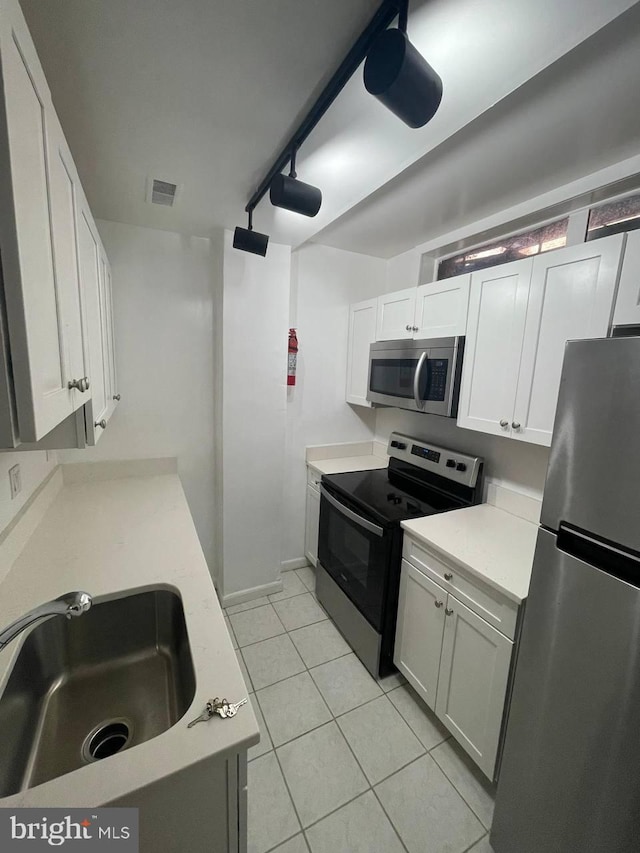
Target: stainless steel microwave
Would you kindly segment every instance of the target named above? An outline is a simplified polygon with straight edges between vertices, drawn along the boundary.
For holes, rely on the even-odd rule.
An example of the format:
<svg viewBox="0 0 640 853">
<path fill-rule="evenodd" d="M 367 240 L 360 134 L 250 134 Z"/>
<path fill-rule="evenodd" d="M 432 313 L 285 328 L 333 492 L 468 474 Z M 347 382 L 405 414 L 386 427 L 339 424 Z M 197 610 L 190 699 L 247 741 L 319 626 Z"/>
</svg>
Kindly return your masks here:
<svg viewBox="0 0 640 853">
<path fill-rule="evenodd" d="M 450 417 L 457 417 L 464 345 L 464 336 L 434 339 L 385 341 L 372 343 L 370 349 L 367 398 L 374 406 L 385 406 Z"/>
</svg>

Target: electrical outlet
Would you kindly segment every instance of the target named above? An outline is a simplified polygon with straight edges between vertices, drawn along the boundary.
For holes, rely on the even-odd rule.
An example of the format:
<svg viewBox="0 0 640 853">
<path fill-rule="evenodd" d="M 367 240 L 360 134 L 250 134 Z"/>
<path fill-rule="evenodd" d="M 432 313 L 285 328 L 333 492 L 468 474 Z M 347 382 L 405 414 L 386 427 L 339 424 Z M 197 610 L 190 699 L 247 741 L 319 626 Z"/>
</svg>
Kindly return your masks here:
<svg viewBox="0 0 640 853">
<path fill-rule="evenodd" d="M 19 463 L 9 469 L 9 474 L 11 493 L 11 499 L 15 498 L 20 492 L 22 488 L 21 471 Z"/>
</svg>

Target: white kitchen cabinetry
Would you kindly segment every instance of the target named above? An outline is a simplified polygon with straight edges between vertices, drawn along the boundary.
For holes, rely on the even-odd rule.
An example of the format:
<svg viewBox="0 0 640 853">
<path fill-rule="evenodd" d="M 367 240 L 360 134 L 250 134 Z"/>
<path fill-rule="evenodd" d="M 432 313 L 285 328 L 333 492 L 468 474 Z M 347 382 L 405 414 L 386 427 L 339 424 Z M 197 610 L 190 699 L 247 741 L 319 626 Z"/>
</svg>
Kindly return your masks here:
<svg viewBox="0 0 640 853">
<path fill-rule="evenodd" d="M 624 236 L 616 235 L 592 242 L 570 247 L 472 274 L 467 335 L 458 421 L 459 426 L 548 446 L 551 442 L 565 344 L 568 340 L 606 336 L 610 324 Z"/>
<path fill-rule="evenodd" d="M 414 337 L 416 293 L 416 287 L 388 294 L 378 298 L 376 338 L 378 341 L 391 340 L 410 339 Z"/>
<path fill-rule="evenodd" d="M 458 420 L 458 426 L 494 434 L 508 434 L 513 414 L 526 317 L 529 288 L 533 261 L 528 258 L 473 273 L 471 277 L 469 309 Z"/>
<path fill-rule="evenodd" d="M 419 286 L 416 291 L 416 297 L 413 338 L 420 339 L 461 336 L 465 334 L 466 330 L 471 273 Z"/>
<path fill-rule="evenodd" d="M 0 9 L 0 61 L 2 68 L 2 103 L 0 109 L 0 177 L 3 201 L 0 217 L 0 242 L 10 353 L 5 352 L 5 358 L 10 361 L 15 394 L 16 413 L 12 430 L 4 429 L 1 446 L 13 446 L 19 441 L 37 441 L 73 412 L 83 402 L 67 384 L 83 367 L 70 363 L 82 334 L 77 290 L 78 282 L 73 273 L 73 231 L 71 218 L 73 187 L 61 172 L 64 166 L 59 157 L 58 130 L 48 87 L 17 0 L 3 0 Z"/>
<path fill-rule="evenodd" d="M 613 325 L 640 325 L 640 229 L 627 233 L 624 254 L 617 297 L 615 305 L 613 321 Z"/>
<path fill-rule="evenodd" d="M 305 546 L 305 556 L 312 566 L 316 567 L 318 556 L 318 540 L 320 508 L 320 493 L 319 489 L 320 485 L 321 475 L 308 468 L 308 475 L 306 505 Z"/>
<path fill-rule="evenodd" d="M 350 306 L 349 315 L 349 330 L 347 364 L 346 400 L 349 404 L 371 407 L 371 403 L 366 398 L 368 387 L 369 353 L 370 344 L 376 340 L 376 328 L 378 299 L 370 299 Z"/>
<path fill-rule="evenodd" d="M 503 717 L 513 643 L 450 594 L 446 598 L 445 622 L 437 697 L 435 709 L 437 715 L 489 778 L 493 777 Z"/>
<path fill-rule="evenodd" d="M 502 723 L 513 648 L 517 610 L 516 605 L 477 580 L 433 557 L 405 533 L 394 655 L 395 664 L 418 693 L 488 777 L 493 780 Z M 480 614 L 504 626 L 509 636 L 502 633 Z"/>
<path fill-rule="evenodd" d="M 3 200 L 0 216 L 1 285 L 5 300 L 0 300 L 0 448 L 20 446 L 26 449 L 84 446 L 88 436 L 77 428 L 86 420 L 85 404 L 106 413 L 107 389 L 115 397 L 115 360 L 113 345 L 110 280 L 105 272 L 103 290 L 96 296 L 96 269 L 88 255 L 97 253 L 108 264 L 86 201 L 33 44 L 17 0 L 0 0 L 0 184 Z M 94 339 L 100 328 L 100 338 L 107 337 L 106 364 L 99 360 L 103 341 Z"/>
<path fill-rule="evenodd" d="M 435 710 L 445 618 L 444 605 L 447 595 L 444 590 L 405 560 L 402 565 L 395 647 L 395 663 L 427 704 Z"/>
</svg>

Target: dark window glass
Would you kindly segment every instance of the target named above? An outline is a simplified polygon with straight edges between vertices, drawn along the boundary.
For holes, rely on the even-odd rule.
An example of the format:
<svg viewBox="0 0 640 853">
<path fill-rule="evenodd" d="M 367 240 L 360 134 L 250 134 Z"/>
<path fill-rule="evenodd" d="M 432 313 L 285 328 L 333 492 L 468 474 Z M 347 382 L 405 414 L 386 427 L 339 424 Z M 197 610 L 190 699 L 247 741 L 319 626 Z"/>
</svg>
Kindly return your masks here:
<svg viewBox="0 0 640 853">
<path fill-rule="evenodd" d="M 586 240 L 588 241 L 609 235 L 634 230 L 640 228 L 640 195 L 635 195 L 591 209 L 589 216 Z"/>
<path fill-rule="evenodd" d="M 441 280 L 457 275 L 483 269 L 562 247 L 566 244 L 568 217 L 530 231 L 509 237 L 501 240 L 443 260 L 439 263 L 437 278 Z"/>
</svg>

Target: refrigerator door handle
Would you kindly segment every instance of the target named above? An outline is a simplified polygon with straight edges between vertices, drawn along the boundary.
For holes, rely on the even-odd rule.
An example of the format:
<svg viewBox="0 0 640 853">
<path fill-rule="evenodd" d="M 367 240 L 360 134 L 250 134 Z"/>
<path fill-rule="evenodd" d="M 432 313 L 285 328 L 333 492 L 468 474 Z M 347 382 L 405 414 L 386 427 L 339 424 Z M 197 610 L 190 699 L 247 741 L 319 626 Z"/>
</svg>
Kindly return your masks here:
<svg viewBox="0 0 640 853">
<path fill-rule="evenodd" d="M 627 550 L 561 522 L 558 530 L 557 545 L 559 550 L 636 587 L 640 588 L 640 554 Z"/>
</svg>

